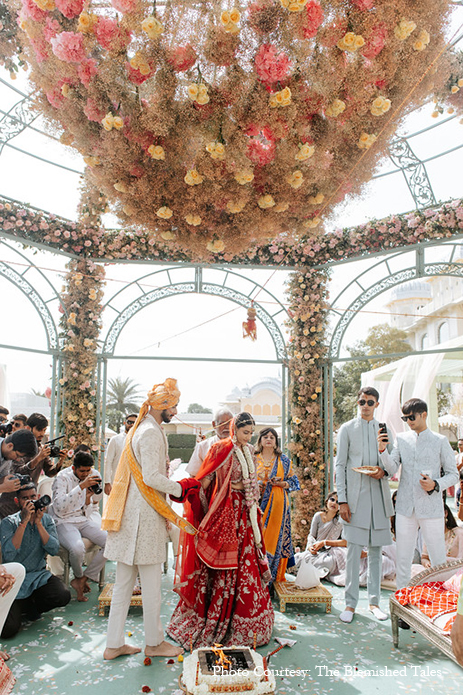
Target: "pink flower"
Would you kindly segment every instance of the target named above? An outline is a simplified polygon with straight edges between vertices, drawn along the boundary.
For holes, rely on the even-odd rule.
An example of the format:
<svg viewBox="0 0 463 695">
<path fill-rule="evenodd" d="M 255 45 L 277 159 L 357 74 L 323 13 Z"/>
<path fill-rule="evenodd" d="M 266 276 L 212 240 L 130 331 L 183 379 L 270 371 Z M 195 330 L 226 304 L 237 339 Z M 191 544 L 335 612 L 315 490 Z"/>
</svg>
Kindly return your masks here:
<svg viewBox="0 0 463 695">
<path fill-rule="evenodd" d="M 49 16 L 46 20 L 46 26 L 43 30 L 43 35 L 47 41 L 51 42 L 51 39 L 55 37 L 59 32 L 61 27 L 58 21 Z"/>
<path fill-rule="evenodd" d="M 106 111 L 105 109 L 98 106 L 93 99 L 89 98 L 88 97 L 86 105 L 83 110 L 88 119 L 91 121 L 99 122 L 105 117 Z M 76 238 L 75 233 L 71 234 L 74 239 Z"/>
<path fill-rule="evenodd" d="M 134 11 L 136 6 L 136 0 L 111 0 L 112 6 L 117 10 L 122 13 L 126 13 Z"/>
<path fill-rule="evenodd" d="M 364 11 L 368 10 L 372 8 L 374 3 L 374 0 L 352 0 L 353 5 L 354 5 L 360 10 Z"/>
<path fill-rule="evenodd" d="M 55 4 L 57 8 L 66 18 L 71 19 L 77 16 L 82 12 L 84 3 L 83 0 L 55 0 Z"/>
<path fill-rule="evenodd" d="M 97 61 L 93 59 L 87 59 L 82 61 L 78 68 L 78 72 L 79 78 L 83 85 L 87 87 L 92 79 L 98 72 L 97 65 Z"/>
<path fill-rule="evenodd" d="M 89 419 L 90 420 L 87 420 L 85 424 L 86 424 L 87 427 L 91 427 L 93 425 L 93 421 Z"/>
<path fill-rule="evenodd" d="M 319 26 L 322 24 L 324 16 L 323 10 L 318 0 L 308 0 L 305 9 L 306 16 L 303 24 L 301 28 L 301 31 L 303 38 L 308 39 L 316 36 Z"/>
<path fill-rule="evenodd" d="M 125 67 L 129 77 L 130 81 L 135 84 L 140 85 L 148 79 L 154 74 L 152 70 L 146 74 L 141 74 L 140 70 L 132 67 L 129 62 L 125 62 Z"/>
<path fill-rule="evenodd" d="M 387 27 L 385 23 L 381 23 L 374 26 L 366 40 L 365 46 L 362 49 L 362 55 L 370 60 L 374 58 L 383 50 L 387 36 Z"/>
<path fill-rule="evenodd" d="M 99 16 L 95 26 L 95 36 L 102 47 L 113 52 L 118 52 L 125 48 L 130 41 L 130 32 L 120 27 L 117 21 L 110 18 Z"/>
<path fill-rule="evenodd" d="M 40 9 L 34 1 L 35 0 L 22 0 L 22 9 L 21 16 L 32 19 L 37 22 L 41 22 L 47 17 L 48 13 Z"/>
<path fill-rule="evenodd" d="M 65 82 L 61 81 L 54 87 L 46 92 L 46 97 L 50 104 L 56 108 L 60 108 L 62 105 L 65 99 L 62 93 L 61 88 L 64 83 Z"/>
<path fill-rule="evenodd" d="M 195 63 L 197 59 L 197 55 L 191 44 L 186 44 L 188 45 L 178 47 L 169 51 L 167 60 L 176 72 L 183 72 L 189 70 Z"/>
<path fill-rule="evenodd" d="M 74 62 L 78 63 L 82 61 L 86 58 L 86 55 L 83 43 L 83 36 L 81 33 L 67 32 L 63 32 L 56 37 L 51 39 L 52 48 L 53 52 L 57 58 L 65 62 L 73 63 Z"/>
<path fill-rule="evenodd" d="M 84 246 L 87 247 L 91 246 L 91 243 L 93 243 L 89 240 L 85 240 L 84 242 Z"/>
<path fill-rule="evenodd" d="M 271 84 L 276 82 L 280 82 L 285 80 L 291 67 L 291 63 L 287 55 L 282 52 L 278 55 L 276 47 L 272 44 L 263 44 L 260 48 L 255 57 L 255 68 L 260 80 L 265 83 Z"/>
</svg>

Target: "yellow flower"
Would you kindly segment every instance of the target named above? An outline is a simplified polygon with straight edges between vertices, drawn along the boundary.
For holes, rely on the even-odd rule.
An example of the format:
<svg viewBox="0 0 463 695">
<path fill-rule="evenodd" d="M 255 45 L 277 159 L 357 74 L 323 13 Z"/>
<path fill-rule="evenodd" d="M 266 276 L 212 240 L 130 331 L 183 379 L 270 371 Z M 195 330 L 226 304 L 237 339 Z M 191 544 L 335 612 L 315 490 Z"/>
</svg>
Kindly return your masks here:
<svg viewBox="0 0 463 695">
<path fill-rule="evenodd" d="M 373 134 L 368 134 L 364 132 L 361 133 L 357 146 L 361 149 L 369 149 L 377 139 L 377 136 Z"/>
<path fill-rule="evenodd" d="M 287 182 L 292 188 L 297 189 L 301 186 L 304 180 L 302 172 L 300 170 L 296 170 L 289 175 L 286 180 Z"/>
<path fill-rule="evenodd" d="M 97 166 L 101 164 L 101 160 L 98 157 L 94 156 L 84 156 L 84 161 L 88 166 L 92 167 Z"/>
<path fill-rule="evenodd" d="M 453 85 L 450 90 L 452 94 L 454 94 L 458 92 L 459 91 L 459 87 L 457 85 Z"/>
<path fill-rule="evenodd" d="M 409 20 L 402 19 L 398 25 L 394 29 L 394 33 L 397 38 L 402 41 L 407 39 L 410 35 L 416 28 L 416 24 L 412 21 L 407 21 Z"/>
<path fill-rule="evenodd" d="M 356 35 L 354 44 L 355 50 L 364 46 L 365 45 L 365 41 L 362 35 Z"/>
<path fill-rule="evenodd" d="M 75 312 L 71 312 L 68 317 L 67 322 L 70 325 L 76 325 L 76 314 Z"/>
<path fill-rule="evenodd" d="M 116 182 L 113 186 L 115 190 L 120 191 L 118 192 L 126 193 L 128 189 L 127 188 L 124 182 Z"/>
<path fill-rule="evenodd" d="M 104 128 L 108 132 L 112 130 L 114 122 L 114 118 L 111 112 L 108 112 L 102 120 L 101 122 Z"/>
<path fill-rule="evenodd" d="M 417 51 L 421 51 L 425 50 L 430 41 L 429 33 L 425 30 L 421 30 L 416 41 L 412 45 L 413 49 Z"/>
<path fill-rule="evenodd" d="M 64 83 L 61 88 L 61 92 L 64 97 L 66 98 L 70 96 L 71 94 L 71 90 L 69 84 L 65 83 Z"/>
<path fill-rule="evenodd" d="M 92 33 L 95 24 L 97 20 L 97 15 L 92 13 L 82 12 L 79 16 L 77 30 L 82 33 Z"/>
<path fill-rule="evenodd" d="M 339 99 L 335 99 L 326 109 L 325 112 L 326 116 L 334 118 L 338 116 L 344 111 L 346 107 L 345 102 Z"/>
<path fill-rule="evenodd" d="M 123 128 L 124 123 L 122 118 L 118 116 L 115 116 L 113 119 L 113 127 L 117 130 L 119 130 Z"/>
<path fill-rule="evenodd" d="M 157 210 L 156 215 L 161 218 L 164 219 L 169 219 L 173 216 L 173 211 L 167 206 L 162 206 Z"/>
<path fill-rule="evenodd" d="M 291 91 L 289 87 L 286 88 L 273 94 L 269 98 L 269 104 L 271 108 L 288 106 L 291 102 Z"/>
<path fill-rule="evenodd" d="M 175 234 L 169 231 L 164 231 L 166 232 L 161 232 L 161 236 L 165 241 L 169 241 L 175 239 Z"/>
<path fill-rule="evenodd" d="M 253 181 L 254 177 L 253 171 L 249 170 L 241 170 L 235 174 L 235 179 L 240 185 L 244 185 Z"/>
<path fill-rule="evenodd" d="M 239 22 L 241 17 L 240 13 L 238 9 L 235 8 L 230 11 L 231 12 L 225 11 L 221 13 L 220 20 L 222 24 L 225 31 L 233 34 L 239 32 L 238 22 Z"/>
<path fill-rule="evenodd" d="M 184 658 L 182 654 L 179 654 L 177 657 L 177 661 L 180 663 L 182 663 L 184 660 Z"/>
<path fill-rule="evenodd" d="M 56 8 L 54 0 L 34 0 L 35 3 L 41 10 L 46 11 L 52 11 Z"/>
<path fill-rule="evenodd" d="M 459 88 L 460 87 L 463 87 L 463 78 L 462 78 L 460 79 L 459 79 L 457 84 Z"/>
<path fill-rule="evenodd" d="M 158 160 L 164 160 L 165 158 L 165 152 L 162 146 L 157 146 L 153 144 L 148 149 L 148 153 L 150 154 L 151 158 Z"/>
<path fill-rule="evenodd" d="M 225 248 L 225 244 L 223 240 L 219 239 L 215 240 L 212 240 L 207 243 L 206 247 L 208 251 L 215 252 L 222 252 Z"/>
<path fill-rule="evenodd" d="M 244 208 L 246 204 L 246 202 L 238 201 L 239 202 L 228 201 L 226 207 L 227 211 L 233 214 L 238 213 L 240 213 Z"/>
<path fill-rule="evenodd" d="M 90 288 L 89 293 L 89 297 L 91 300 L 95 300 L 97 298 L 97 294 L 95 289 L 94 288 Z"/>
<path fill-rule="evenodd" d="M 279 202 L 281 203 L 277 203 L 274 208 L 274 211 L 279 213 L 281 212 L 285 212 L 289 207 L 289 203 L 287 202 Z"/>
<path fill-rule="evenodd" d="M 188 97 L 191 101 L 195 101 L 201 105 L 207 104 L 209 102 L 208 89 L 206 85 L 202 83 L 197 84 L 193 83 L 188 86 L 187 91 Z"/>
<path fill-rule="evenodd" d="M 80 273 L 75 273 L 73 276 L 73 278 L 74 282 L 77 286 L 81 284 L 83 279 L 83 275 Z"/>
<path fill-rule="evenodd" d="M 280 0 L 282 7 L 287 10 L 291 12 L 301 12 L 307 3 L 307 0 Z"/>
<path fill-rule="evenodd" d="M 225 146 L 221 143 L 216 141 L 212 141 L 206 145 L 206 149 L 210 154 L 212 158 L 221 161 L 225 159 L 226 154 L 225 150 Z"/>
<path fill-rule="evenodd" d="M 303 224 L 305 228 L 309 229 L 312 228 L 316 228 L 320 223 L 320 218 L 316 217 L 314 218 L 305 220 Z"/>
<path fill-rule="evenodd" d="M 305 161 L 313 156 L 315 150 L 315 146 L 304 143 L 306 144 L 299 143 L 299 150 L 295 156 L 295 160 L 300 161 Z"/>
<path fill-rule="evenodd" d="M 375 98 L 370 106 L 370 110 L 373 116 L 381 116 L 389 110 L 391 106 L 391 101 L 384 97 L 380 96 Z"/>
<path fill-rule="evenodd" d="M 138 51 L 133 58 L 129 62 L 132 68 L 139 71 L 143 75 L 147 75 L 150 73 L 151 69 L 147 61 L 143 55 Z"/>
<path fill-rule="evenodd" d="M 266 209 L 275 206 L 275 202 L 272 196 L 268 194 L 267 195 L 261 196 L 258 201 L 258 206 L 262 209 Z"/>
<path fill-rule="evenodd" d="M 163 25 L 159 21 L 155 16 L 151 15 L 141 22 L 142 29 L 151 39 L 155 39 L 159 37 L 163 33 L 164 29 Z"/>
<path fill-rule="evenodd" d="M 186 183 L 191 186 L 196 185 L 198 185 L 202 183 L 204 179 L 198 172 L 198 171 L 194 169 L 188 171 L 184 178 L 185 183 Z"/>
<path fill-rule="evenodd" d="M 199 226 L 201 223 L 201 218 L 199 215 L 187 214 L 185 217 L 187 224 L 194 226 Z"/>
<path fill-rule="evenodd" d="M 349 32 L 344 35 L 344 37 L 339 40 L 337 45 L 341 50 L 345 50 L 354 51 L 355 49 L 355 39 L 356 35 L 352 32 Z"/>
<path fill-rule="evenodd" d="M 310 204 L 317 205 L 322 203 L 324 199 L 325 195 L 320 192 L 314 196 L 310 196 L 308 200 Z"/>
<path fill-rule="evenodd" d="M 93 344 L 93 340 L 89 339 L 90 338 L 85 338 L 83 343 L 85 348 L 91 347 Z"/>
</svg>

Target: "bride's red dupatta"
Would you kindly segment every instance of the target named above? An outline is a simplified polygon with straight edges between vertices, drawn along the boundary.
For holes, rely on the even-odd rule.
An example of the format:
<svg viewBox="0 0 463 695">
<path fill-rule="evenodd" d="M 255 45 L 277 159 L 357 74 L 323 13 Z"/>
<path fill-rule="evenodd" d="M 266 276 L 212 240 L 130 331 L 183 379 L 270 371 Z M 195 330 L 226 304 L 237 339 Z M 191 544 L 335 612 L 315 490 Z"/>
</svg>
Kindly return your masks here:
<svg viewBox="0 0 463 695">
<path fill-rule="evenodd" d="M 237 566 L 237 545 L 229 538 L 222 538 L 223 530 L 230 531 L 230 524 L 226 523 L 230 512 L 230 490 L 231 456 L 234 445 L 231 436 L 212 446 L 203 462 L 199 471 L 195 478 L 200 481 L 213 472 L 217 472 L 214 480 L 204 493 L 209 505 L 208 511 L 203 509 L 199 491 L 184 502 L 184 517 L 199 530 L 195 537 L 181 531 L 174 583 L 174 589 L 189 607 L 193 606 L 195 595 L 195 581 L 200 568 L 201 560 L 214 569 L 229 569 Z M 230 465 L 221 468 L 224 463 L 229 461 Z M 231 531 L 236 533 L 234 522 Z"/>
</svg>

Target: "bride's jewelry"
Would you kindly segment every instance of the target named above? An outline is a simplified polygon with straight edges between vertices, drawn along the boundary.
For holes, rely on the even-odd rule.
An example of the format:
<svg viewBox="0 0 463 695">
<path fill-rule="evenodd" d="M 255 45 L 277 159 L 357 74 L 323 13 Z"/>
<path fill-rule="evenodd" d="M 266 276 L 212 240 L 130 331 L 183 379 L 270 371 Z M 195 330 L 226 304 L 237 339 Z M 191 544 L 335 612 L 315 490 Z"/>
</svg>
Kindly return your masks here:
<svg viewBox="0 0 463 695">
<path fill-rule="evenodd" d="M 251 454 L 249 448 L 245 445 L 244 451 L 239 447 L 235 448 L 236 455 L 241 467 L 242 472 L 245 495 L 248 501 L 250 502 L 251 491 L 250 489 L 250 475 L 254 476 L 255 470 Z M 257 503 L 254 498 L 251 503 L 249 513 L 255 541 L 257 546 L 261 546 L 261 535 L 257 518 Z"/>
</svg>

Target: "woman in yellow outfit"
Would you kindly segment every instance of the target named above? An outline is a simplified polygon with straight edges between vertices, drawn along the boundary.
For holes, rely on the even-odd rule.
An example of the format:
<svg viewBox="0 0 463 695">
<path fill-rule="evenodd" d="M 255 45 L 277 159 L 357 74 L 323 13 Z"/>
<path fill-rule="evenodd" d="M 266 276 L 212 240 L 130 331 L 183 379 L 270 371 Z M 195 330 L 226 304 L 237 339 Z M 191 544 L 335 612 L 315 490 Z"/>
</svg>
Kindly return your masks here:
<svg viewBox="0 0 463 695">
<path fill-rule="evenodd" d="M 290 500 L 289 493 L 300 490 L 300 486 L 297 476 L 292 474 L 291 460 L 281 452 L 277 433 L 271 426 L 260 431 L 256 449 L 257 474 L 261 489 L 261 502 L 263 535 L 273 581 L 285 581 L 285 572 L 287 567 L 294 564 L 291 536 Z"/>
</svg>

